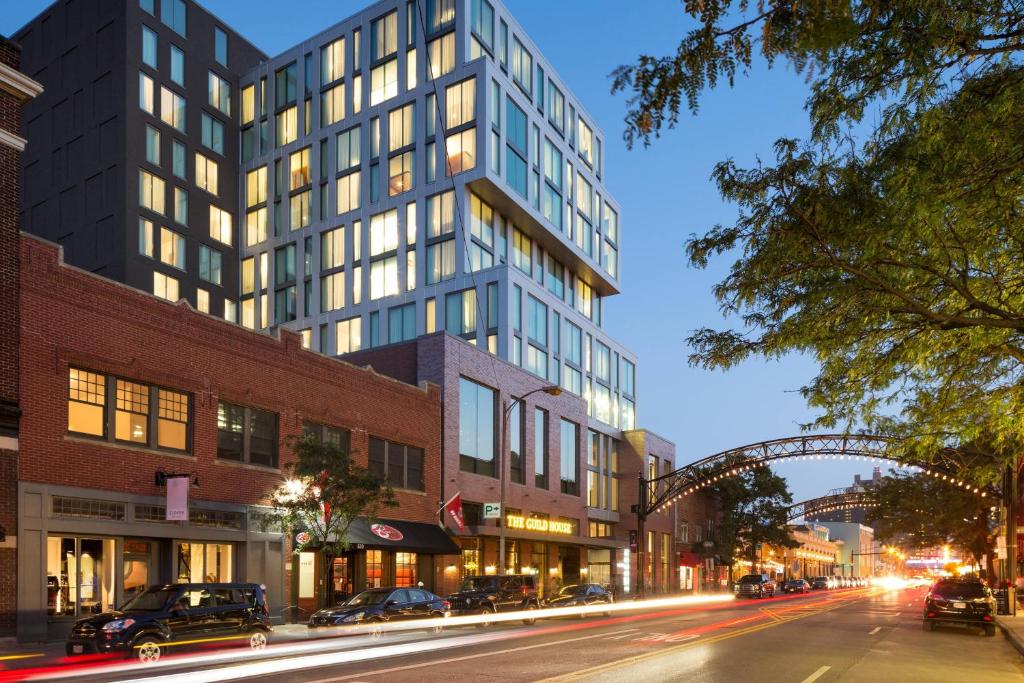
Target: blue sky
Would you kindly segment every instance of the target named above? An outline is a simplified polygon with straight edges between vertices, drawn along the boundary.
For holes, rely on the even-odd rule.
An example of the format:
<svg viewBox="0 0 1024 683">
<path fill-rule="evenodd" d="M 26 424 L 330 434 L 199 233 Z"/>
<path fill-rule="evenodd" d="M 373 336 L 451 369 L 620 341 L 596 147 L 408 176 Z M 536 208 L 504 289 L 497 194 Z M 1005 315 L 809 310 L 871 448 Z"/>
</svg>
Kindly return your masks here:
<svg viewBox="0 0 1024 683">
<path fill-rule="evenodd" d="M 634 6 L 644 10 L 622 12 L 623 2 L 612 0 L 507 0 L 510 9 L 605 132 L 606 184 L 622 207 L 622 294 L 606 302 L 606 329 L 638 354 L 639 425 L 675 441 L 680 465 L 738 445 L 795 434 L 813 416 L 796 390 L 814 375 L 814 365 L 809 359 L 793 357 L 778 361 L 752 361 L 726 373 L 689 368 L 686 338 L 692 329 L 725 324 L 710 290 L 728 269 L 728 259 L 717 260 L 704 272 L 687 267 L 683 245 L 689 235 L 733 218 L 736 209 L 723 203 L 709 179 L 714 163 L 732 157 L 745 166 L 755 163 L 758 156 L 771 159 L 771 143 L 780 136 L 805 136 L 808 127 L 803 104 L 808 90 L 803 78 L 780 64 L 772 71 L 762 66 L 736 84 L 705 94 L 698 116 L 682 115 L 681 124 L 646 149 L 627 150 L 621 137 L 626 98 L 609 94 L 609 72 L 643 53 L 670 54 L 690 24 L 678 0 L 647 0 Z M 370 1 L 308 0 L 201 0 L 203 5 L 272 56 L 363 8 Z M 777 471 L 788 478 L 796 501 L 821 495 L 831 488 L 848 484 L 855 471 L 870 475 L 870 465 L 830 464 L 781 465 Z M 0 20 L 0 32 L 8 36 L 50 4 L 50 0 L 6 2 Z"/>
</svg>

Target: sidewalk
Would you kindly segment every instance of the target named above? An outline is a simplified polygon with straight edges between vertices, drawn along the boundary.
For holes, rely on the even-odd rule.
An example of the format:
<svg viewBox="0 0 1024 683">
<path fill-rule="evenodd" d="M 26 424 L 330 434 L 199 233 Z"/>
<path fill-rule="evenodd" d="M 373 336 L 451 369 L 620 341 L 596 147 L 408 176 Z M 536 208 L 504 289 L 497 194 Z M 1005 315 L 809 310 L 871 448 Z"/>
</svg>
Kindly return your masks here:
<svg viewBox="0 0 1024 683">
<path fill-rule="evenodd" d="M 1016 616 L 998 615 L 995 620 L 1006 638 L 1023 656 L 1024 654 L 1024 608 L 1019 607 Z"/>
</svg>

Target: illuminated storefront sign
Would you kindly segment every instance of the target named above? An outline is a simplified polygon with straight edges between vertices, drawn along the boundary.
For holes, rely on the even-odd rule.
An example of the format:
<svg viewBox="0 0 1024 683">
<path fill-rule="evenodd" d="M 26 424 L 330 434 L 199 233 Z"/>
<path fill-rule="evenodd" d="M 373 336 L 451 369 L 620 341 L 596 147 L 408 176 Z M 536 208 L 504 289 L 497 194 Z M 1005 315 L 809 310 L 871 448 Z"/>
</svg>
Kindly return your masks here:
<svg viewBox="0 0 1024 683">
<path fill-rule="evenodd" d="M 573 535 L 574 531 L 573 524 L 569 522 L 552 520 L 543 518 L 525 517 L 517 515 L 506 515 L 506 521 L 507 527 L 511 529 L 518 529 L 542 533 L 546 533 L 564 535 Z"/>
</svg>

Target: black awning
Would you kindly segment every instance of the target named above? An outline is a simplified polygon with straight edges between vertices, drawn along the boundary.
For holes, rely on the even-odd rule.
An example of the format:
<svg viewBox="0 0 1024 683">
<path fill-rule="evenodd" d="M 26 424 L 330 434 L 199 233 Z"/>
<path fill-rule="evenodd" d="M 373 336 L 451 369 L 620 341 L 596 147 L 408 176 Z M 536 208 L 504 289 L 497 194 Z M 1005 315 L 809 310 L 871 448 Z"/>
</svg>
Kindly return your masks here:
<svg viewBox="0 0 1024 683">
<path fill-rule="evenodd" d="M 436 525 L 406 521 L 377 519 L 371 522 L 364 518 L 357 518 L 349 528 L 348 541 L 351 548 L 360 547 L 378 549 L 384 549 L 427 554 L 459 554 L 462 550 L 452 540 L 445 531 Z"/>
</svg>

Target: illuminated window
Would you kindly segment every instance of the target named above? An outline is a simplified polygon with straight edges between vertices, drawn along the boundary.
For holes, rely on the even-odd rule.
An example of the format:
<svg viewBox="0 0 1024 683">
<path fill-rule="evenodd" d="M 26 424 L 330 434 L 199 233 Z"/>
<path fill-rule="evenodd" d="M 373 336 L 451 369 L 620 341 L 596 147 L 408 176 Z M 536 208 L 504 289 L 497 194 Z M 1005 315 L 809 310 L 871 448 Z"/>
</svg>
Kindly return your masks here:
<svg viewBox="0 0 1024 683">
<path fill-rule="evenodd" d="M 139 202 L 141 206 L 164 216 L 165 210 L 165 184 L 162 179 L 144 170 L 140 170 L 139 181 Z"/>
<path fill-rule="evenodd" d="M 345 117 L 345 87 L 343 83 L 331 88 L 321 94 L 321 126 L 329 126 L 339 121 Z"/>
<path fill-rule="evenodd" d="M 585 160 L 589 165 L 593 165 L 593 135 L 592 130 L 582 117 L 578 119 L 578 129 L 577 131 L 579 156 Z"/>
<path fill-rule="evenodd" d="M 374 300 L 385 297 L 397 295 L 399 290 L 398 283 L 397 258 L 393 256 L 381 260 L 373 261 L 370 267 L 370 299 Z"/>
<path fill-rule="evenodd" d="M 140 71 L 139 78 L 139 105 L 142 110 L 150 114 L 154 114 L 154 84 L 153 79 Z"/>
<path fill-rule="evenodd" d="M 397 10 L 371 22 L 371 31 L 370 36 L 371 46 L 371 61 L 375 62 L 385 58 L 397 52 Z"/>
<path fill-rule="evenodd" d="M 321 312 L 326 312 L 340 309 L 345 306 L 345 274 L 343 271 L 321 277 Z"/>
<path fill-rule="evenodd" d="M 359 208 L 360 206 L 360 188 L 361 172 L 358 171 L 348 174 L 337 179 L 337 214 L 340 215 Z"/>
<path fill-rule="evenodd" d="M 439 38 L 429 42 L 427 46 L 429 67 L 428 72 L 431 79 L 436 79 L 453 71 L 455 66 L 455 32 L 450 32 Z"/>
<path fill-rule="evenodd" d="M 448 175 L 454 175 L 466 171 L 471 170 L 475 167 L 476 147 L 476 131 L 475 127 L 453 135 L 449 135 L 446 139 L 447 166 L 446 171 Z"/>
<path fill-rule="evenodd" d="M 241 260 L 241 294 L 250 294 L 254 292 L 255 286 L 255 261 L 254 256 Z"/>
<path fill-rule="evenodd" d="M 68 420 L 68 432 L 103 437 L 105 434 L 105 398 L 106 376 L 74 368 L 69 368 Z"/>
<path fill-rule="evenodd" d="M 159 297 L 174 302 L 179 299 L 179 285 L 178 280 L 159 272 L 154 272 L 153 277 L 153 294 Z"/>
<path fill-rule="evenodd" d="M 417 73 L 416 52 L 416 48 L 409 48 L 406 54 L 406 59 L 407 81 L 406 89 L 410 91 L 415 89 L 417 85 Z"/>
<path fill-rule="evenodd" d="M 311 183 L 310 164 L 310 148 L 308 147 L 291 154 L 289 158 L 290 183 L 289 189 L 293 191 L 303 187 Z"/>
<path fill-rule="evenodd" d="M 427 33 L 430 34 L 436 33 L 453 25 L 456 17 L 456 4 L 455 0 L 427 0 L 425 13 L 424 17 L 427 24 Z"/>
<path fill-rule="evenodd" d="M 415 143 L 415 102 L 389 112 L 388 127 L 389 144 L 387 149 L 392 152 Z"/>
<path fill-rule="evenodd" d="M 360 165 L 360 152 L 361 148 L 360 137 L 361 128 L 358 126 L 338 134 L 337 141 L 338 171 L 343 171 L 356 166 Z"/>
<path fill-rule="evenodd" d="M 144 385 L 118 379 L 116 383 L 115 430 L 115 440 L 146 444 L 148 440 L 147 436 L 149 405 L 149 389 Z"/>
<path fill-rule="evenodd" d="M 532 57 L 516 37 L 513 37 L 512 66 L 512 74 L 515 81 L 524 91 L 532 97 L 533 88 L 532 86 L 533 70 Z"/>
<path fill-rule="evenodd" d="M 267 207 L 262 207 L 246 213 L 246 246 L 253 246 L 267 239 Z"/>
<path fill-rule="evenodd" d="M 451 129 L 475 120 L 476 113 L 475 108 L 476 100 L 475 77 L 447 87 L 445 93 L 446 119 L 446 128 Z"/>
<path fill-rule="evenodd" d="M 489 247 L 493 247 L 494 239 L 494 211 L 487 203 L 482 201 L 477 195 L 471 193 L 471 202 L 470 231 L 472 236 L 478 239 Z"/>
<path fill-rule="evenodd" d="M 306 190 L 306 191 L 293 195 L 289 198 L 290 208 L 290 230 L 296 230 L 311 224 L 311 208 L 312 190 Z"/>
<path fill-rule="evenodd" d="M 336 40 L 320 48 L 321 85 L 326 85 L 335 81 L 343 77 L 345 68 L 345 40 L 343 36 Z"/>
<path fill-rule="evenodd" d="M 397 210 L 392 210 L 372 216 L 370 223 L 370 256 L 375 256 L 398 249 L 398 227 Z"/>
<path fill-rule="evenodd" d="M 182 270 L 185 270 L 185 237 L 165 227 L 161 227 L 161 233 L 160 260 L 164 263 Z"/>
<path fill-rule="evenodd" d="M 293 106 L 276 114 L 277 146 L 283 146 L 295 141 L 297 138 L 297 107 Z"/>
<path fill-rule="evenodd" d="M 398 59 L 393 59 L 372 69 L 370 76 L 371 80 L 370 101 L 371 106 L 378 104 L 397 95 L 398 91 Z"/>
<path fill-rule="evenodd" d="M 263 166 L 246 173 L 246 206 L 251 207 L 266 202 L 267 198 L 267 167 Z"/>
<path fill-rule="evenodd" d="M 338 321 L 335 326 L 336 338 L 336 348 L 335 353 L 338 355 L 357 351 L 361 349 L 361 317 L 355 317 L 349 319 Z"/>
<path fill-rule="evenodd" d="M 345 262 L 345 227 L 338 227 L 338 228 L 321 233 L 321 269 L 325 270 L 343 266 Z"/>
<path fill-rule="evenodd" d="M 211 205 L 210 210 L 209 228 L 211 237 L 229 246 L 233 244 L 233 224 L 231 214 L 226 211 L 215 206 Z"/>
<path fill-rule="evenodd" d="M 245 124 L 253 122 L 255 118 L 255 85 L 249 85 L 242 88 L 241 94 L 242 96 L 241 123 Z"/>
<path fill-rule="evenodd" d="M 160 115 L 163 122 L 173 127 L 181 132 L 185 132 L 185 108 L 186 104 L 184 98 L 165 87 L 161 87 L 161 108 Z"/>
<path fill-rule="evenodd" d="M 396 578 L 395 585 L 399 587 L 412 587 L 416 585 L 417 581 L 417 553 L 396 552 Z"/>
<path fill-rule="evenodd" d="M 216 162 L 197 152 L 195 158 L 195 181 L 197 186 L 215 195 L 218 193 L 218 167 Z"/>
<path fill-rule="evenodd" d="M 529 275 L 532 275 L 532 240 L 517 228 L 513 228 L 513 265 Z"/>
<path fill-rule="evenodd" d="M 450 239 L 427 245 L 426 254 L 425 274 L 427 284 L 432 284 L 453 278 L 455 274 L 455 239 Z"/>
<path fill-rule="evenodd" d="M 139 220 L 139 232 L 138 236 L 139 254 L 152 258 L 154 257 L 154 224 L 150 221 L 141 217 Z"/>
<path fill-rule="evenodd" d="M 358 74 L 352 77 L 352 109 L 354 115 L 360 113 L 362 106 L 362 76 Z"/>
<path fill-rule="evenodd" d="M 428 237 L 436 237 L 454 232 L 454 192 L 450 190 L 445 192 L 431 196 L 426 199 L 426 233 Z"/>
<path fill-rule="evenodd" d="M 414 151 L 409 151 L 389 159 L 389 183 L 388 188 L 389 196 L 394 196 L 413 189 L 414 183 L 413 173 L 414 163 Z"/>
<path fill-rule="evenodd" d="M 231 87 L 229 82 L 212 72 L 208 73 L 208 103 L 226 115 L 231 116 Z"/>
</svg>

